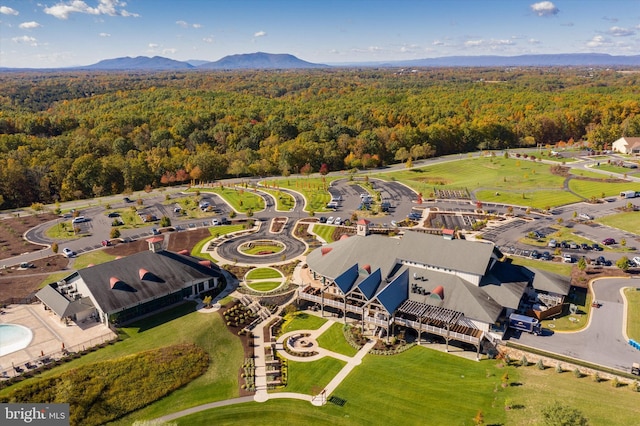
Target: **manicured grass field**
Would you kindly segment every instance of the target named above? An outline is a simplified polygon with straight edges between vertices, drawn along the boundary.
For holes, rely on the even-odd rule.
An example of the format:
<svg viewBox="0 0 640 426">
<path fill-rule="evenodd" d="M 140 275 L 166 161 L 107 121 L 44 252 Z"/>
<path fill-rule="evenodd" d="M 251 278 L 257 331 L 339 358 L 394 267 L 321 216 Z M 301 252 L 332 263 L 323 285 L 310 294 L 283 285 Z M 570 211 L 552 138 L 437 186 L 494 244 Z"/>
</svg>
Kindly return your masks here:
<svg viewBox="0 0 640 426">
<path fill-rule="evenodd" d="M 569 183 L 569 188 L 576 193 L 588 199 L 591 199 L 591 197 L 600 198 L 604 195 L 605 197 L 618 196 L 620 192 L 627 190 L 634 190 L 638 185 L 630 182 L 618 183 L 613 183 L 601 181 L 591 181 L 572 179 Z"/>
<path fill-rule="evenodd" d="M 637 212 L 627 212 L 623 213 L 615 214 L 600 218 L 596 218 L 596 222 L 632 233 L 636 234 L 640 234 L 640 214 Z"/>
<path fill-rule="evenodd" d="M 397 356 L 381 356 L 367 355 L 360 366 L 356 367 L 332 395 L 334 399 L 321 407 L 315 407 L 305 401 L 273 400 L 263 403 L 251 403 L 219 408 L 178 419 L 177 424 L 195 426 L 212 424 L 233 425 L 237 424 L 376 425 L 400 424 L 407 425 L 473 425 L 478 410 L 482 411 L 485 424 L 526 425 L 544 425 L 541 410 L 555 401 L 579 410 L 586 416 L 592 425 L 625 425 L 636 424 L 640 411 L 638 407 L 639 394 L 630 391 L 626 386 L 615 388 L 607 381 L 597 383 L 587 376 L 578 379 L 570 372 L 557 373 L 553 365 L 548 365 L 545 370 L 539 370 L 534 364 L 527 367 L 504 367 L 497 361 L 476 362 L 421 347 L 416 347 Z M 508 376 L 508 387 L 500 386 L 505 372 Z M 504 408 L 507 403 L 512 407 L 509 411 Z M 314 365 L 307 365 L 310 373 Z"/>
<path fill-rule="evenodd" d="M 327 210 L 326 205 L 332 197 L 328 191 L 328 187 L 333 180 L 342 179 L 342 177 L 327 177 L 286 178 L 266 181 L 262 183 L 270 186 L 270 187 L 290 189 L 301 193 L 306 198 L 307 204 L 305 211 L 323 212 Z"/>
<path fill-rule="evenodd" d="M 247 282 L 247 286 L 256 291 L 263 292 L 267 292 L 275 289 L 279 287 L 282 283 L 282 281 L 256 281 L 252 282 Z"/>
<path fill-rule="evenodd" d="M 250 209 L 254 212 L 262 210 L 265 208 L 264 199 L 258 195 L 251 189 L 245 189 L 224 187 L 224 188 L 217 187 L 213 188 L 201 189 L 200 192 L 212 192 L 217 194 L 222 197 L 225 201 L 231 205 L 234 210 L 245 213 Z"/>
<path fill-rule="evenodd" d="M 550 319 L 541 321 L 542 327 L 561 332 L 568 331 L 577 331 L 582 329 L 587 326 L 591 312 L 592 295 L 584 289 L 578 289 L 578 291 L 574 292 L 574 298 L 567 301 L 577 306 L 576 314 L 571 314 L 568 309 L 568 307 L 565 307 L 565 311 L 554 319 Z"/>
<path fill-rule="evenodd" d="M 292 195 L 284 191 L 276 190 L 272 189 L 260 188 L 260 190 L 266 192 L 274 197 L 276 201 L 276 209 L 279 211 L 291 211 L 295 205 L 295 201 Z"/>
<path fill-rule="evenodd" d="M 258 244 L 256 243 L 251 246 L 252 247 L 242 248 L 240 252 L 250 255 L 269 254 L 282 252 L 284 248 L 281 246 L 273 244 Z"/>
<path fill-rule="evenodd" d="M 596 169 L 605 171 L 622 175 L 626 174 L 630 175 L 633 174 L 638 173 L 638 169 L 632 169 L 613 165 L 605 163 L 602 163 L 598 166 L 594 164 L 593 169 Z"/>
<path fill-rule="evenodd" d="M 45 234 L 48 238 L 55 239 L 70 239 L 77 238 L 77 235 L 74 233 L 73 224 L 68 220 L 62 221 L 55 224 L 46 229 Z"/>
<path fill-rule="evenodd" d="M 292 392 L 313 395 L 318 393 L 336 376 L 346 363 L 343 361 L 330 357 L 324 357 L 316 361 L 308 362 L 288 361 L 288 383 L 286 387 L 276 390 L 279 392 Z"/>
<path fill-rule="evenodd" d="M 529 258 L 525 258 L 517 256 L 513 256 L 512 259 L 514 264 L 523 266 L 531 268 L 535 268 L 546 271 L 554 273 L 561 275 L 568 276 L 571 274 L 572 264 L 556 262 L 537 260 Z"/>
<path fill-rule="evenodd" d="M 59 272 L 48 275 L 40 284 L 38 288 L 42 288 L 47 285 L 61 280 L 65 278 L 70 275 L 70 271 L 65 271 L 63 272 Z"/>
<path fill-rule="evenodd" d="M 321 327 L 327 320 L 319 317 L 302 312 L 297 312 L 293 314 L 289 314 L 285 316 L 285 322 L 282 329 L 283 333 L 287 333 L 292 331 L 301 330 L 315 330 Z"/>
<path fill-rule="evenodd" d="M 208 228 L 211 235 L 216 237 L 243 230 L 245 226 L 241 225 L 219 225 L 221 226 L 210 227 Z M 206 254 L 201 252 L 205 245 L 212 239 L 206 238 L 196 243 L 191 251 L 191 256 L 202 257 Z M 207 252 L 207 256 L 211 257 Z"/>
<path fill-rule="evenodd" d="M 327 225 L 318 224 L 314 224 L 313 228 L 313 232 L 328 243 L 334 242 L 333 236 L 335 229 L 335 227 Z"/>
<path fill-rule="evenodd" d="M 635 340 L 636 342 L 640 342 L 640 291 L 637 290 L 638 286 L 634 286 L 623 290 L 628 304 L 627 330 L 626 331 L 629 338 Z M 630 281 L 630 285 L 634 284 Z"/>
<path fill-rule="evenodd" d="M 484 202 L 490 202 L 526 206 L 543 210 L 567 204 L 575 203 L 583 200 L 572 194 L 561 189 L 553 190 L 531 190 L 519 192 L 502 190 L 500 191 L 480 190 L 476 192 L 476 197 Z"/>
<path fill-rule="evenodd" d="M 337 353 L 352 357 L 356 354 L 358 350 L 347 343 L 343 333 L 343 325 L 339 323 L 334 323 L 333 325 L 318 337 L 317 342 L 321 347 Z"/>
<path fill-rule="evenodd" d="M 112 255 L 108 254 L 103 250 L 94 250 L 80 255 L 74 260 L 73 267 L 75 269 L 82 269 L 87 267 L 88 265 L 93 264 L 95 265 L 105 263 L 114 260 L 116 257 Z"/>
<path fill-rule="evenodd" d="M 276 269 L 272 268 L 260 267 L 262 268 L 257 268 L 253 269 L 246 274 L 245 279 L 250 280 L 262 279 L 277 278 L 282 278 L 283 276 L 281 272 Z"/>
</svg>

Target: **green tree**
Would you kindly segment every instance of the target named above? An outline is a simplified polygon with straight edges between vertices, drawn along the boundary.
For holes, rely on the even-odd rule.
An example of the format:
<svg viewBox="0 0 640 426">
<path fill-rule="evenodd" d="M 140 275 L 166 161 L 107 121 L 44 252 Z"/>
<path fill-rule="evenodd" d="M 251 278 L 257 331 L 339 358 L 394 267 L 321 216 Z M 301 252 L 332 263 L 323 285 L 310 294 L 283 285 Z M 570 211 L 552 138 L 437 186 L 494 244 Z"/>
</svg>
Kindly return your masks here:
<svg viewBox="0 0 640 426">
<path fill-rule="evenodd" d="M 54 242 L 51 245 L 51 249 L 54 254 L 58 253 L 59 249 L 58 243 Z"/>
<path fill-rule="evenodd" d="M 626 272 L 630 267 L 631 265 L 629 260 L 626 256 L 622 256 L 616 263 L 616 266 L 620 269 Z"/>
<path fill-rule="evenodd" d="M 160 218 L 159 226 L 163 227 L 167 227 L 171 226 L 171 220 L 170 218 L 166 216 L 162 216 L 161 220 Z"/>
<path fill-rule="evenodd" d="M 119 230 L 117 228 L 113 228 L 110 233 L 110 237 L 113 239 L 119 238 L 121 234 Z"/>
<path fill-rule="evenodd" d="M 583 271 L 586 269 L 587 265 L 585 257 L 581 257 L 578 261 L 577 265 L 580 270 Z"/>
<path fill-rule="evenodd" d="M 544 424 L 551 426 L 584 426 L 588 425 L 588 419 L 578 410 L 574 408 L 555 402 L 547 406 L 542 409 L 542 416 Z"/>
</svg>

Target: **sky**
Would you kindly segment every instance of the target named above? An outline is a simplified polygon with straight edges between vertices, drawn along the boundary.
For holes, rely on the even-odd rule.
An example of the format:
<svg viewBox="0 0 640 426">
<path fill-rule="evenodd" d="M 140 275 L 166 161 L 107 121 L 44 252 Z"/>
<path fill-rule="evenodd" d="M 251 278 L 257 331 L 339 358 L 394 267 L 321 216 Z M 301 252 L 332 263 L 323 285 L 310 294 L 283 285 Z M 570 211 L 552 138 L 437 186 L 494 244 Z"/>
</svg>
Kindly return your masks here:
<svg viewBox="0 0 640 426">
<path fill-rule="evenodd" d="M 616 55 L 640 55 L 640 0 L 561 0 L 547 1 L 503 0 L 79 0 L 0 0 L 0 67 L 52 68 L 89 65 L 104 59 L 128 56 L 161 56 L 183 61 L 192 59 L 214 61 L 228 55 L 259 52 L 292 54 L 306 61 L 327 64 L 402 60 L 464 55 L 490 55 L 511 56 L 524 54 L 605 53 Z"/>
</svg>

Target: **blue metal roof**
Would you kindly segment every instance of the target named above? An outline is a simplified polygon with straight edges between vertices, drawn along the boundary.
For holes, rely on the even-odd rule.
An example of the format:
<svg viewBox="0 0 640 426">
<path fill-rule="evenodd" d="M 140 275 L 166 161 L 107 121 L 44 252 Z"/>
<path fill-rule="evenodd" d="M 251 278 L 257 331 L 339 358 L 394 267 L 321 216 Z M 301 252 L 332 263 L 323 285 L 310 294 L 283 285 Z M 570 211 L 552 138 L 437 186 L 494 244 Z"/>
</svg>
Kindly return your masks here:
<svg viewBox="0 0 640 426">
<path fill-rule="evenodd" d="M 358 287 L 368 301 L 374 297 L 382 279 L 381 276 L 381 270 L 382 269 L 378 268 L 361 282 L 358 285 Z"/>
<path fill-rule="evenodd" d="M 391 315 L 402 303 L 405 300 L 409 298 L 409 270 L 407 268 L 379 293 L 377 297 L 378 300 Z"/>
<path fill-rule="evenodd" d="M 345 296 L 350 290 L 351 290 L 359 275 L 359 270 L 357 262 L 340 275 L 334 280 L 336 284 Z"/>
</svg>

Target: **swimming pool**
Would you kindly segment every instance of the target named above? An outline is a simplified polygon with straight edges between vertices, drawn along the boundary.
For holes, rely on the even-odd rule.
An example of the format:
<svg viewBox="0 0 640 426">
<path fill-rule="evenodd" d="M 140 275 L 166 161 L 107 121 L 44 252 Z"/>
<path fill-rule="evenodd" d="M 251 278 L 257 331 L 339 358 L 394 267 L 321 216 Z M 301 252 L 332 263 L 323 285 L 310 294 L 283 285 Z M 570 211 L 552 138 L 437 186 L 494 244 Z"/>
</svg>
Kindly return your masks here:
<svg viewBox="0 0 640 426">
<path fill-rule="evenodd" d="M 33 332 L 28 328 L 24 326 L 15 324 L 0 324 L 0 357 L 22 349 L 29 345 L 33 337 Z"/>
</svg>

